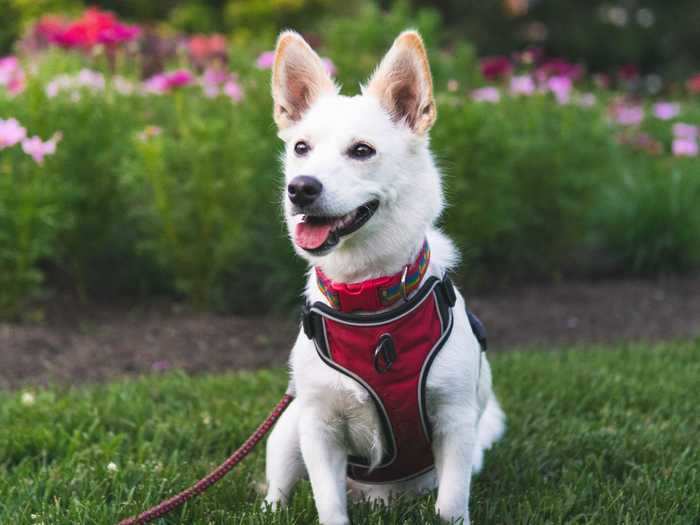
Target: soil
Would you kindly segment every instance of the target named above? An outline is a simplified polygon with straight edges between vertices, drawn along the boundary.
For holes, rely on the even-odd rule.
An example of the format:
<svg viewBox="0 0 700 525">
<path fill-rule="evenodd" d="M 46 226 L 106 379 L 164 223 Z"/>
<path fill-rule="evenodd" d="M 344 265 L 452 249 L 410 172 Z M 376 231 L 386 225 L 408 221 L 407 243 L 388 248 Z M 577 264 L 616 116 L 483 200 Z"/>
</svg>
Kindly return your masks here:
<svg viewBox="0 0 700 525">
<path fill-rule="evenodd" d="M 41 322 L 16 324 L 0 323 L 0 388 L 15 388 L 23 385 L 68 384 L 103 381 L 111 378 L 180 369 L 194 373 L 284 365 L 298 327 L 295 318 L 249 318 L 192 312 L 175 303 L 160 303 L 143 306 L 88 305 L 64 298 L 47 304 Z M 654 341 L 700 337 L 700 276 L 648 281 L 629 280 L 597 282 L 578 282 L 526 287 L 466 297 L 471 309 L 481 318 L 489 333 L 490 351 L 498 352 L 520 348 L 555 349 L 568 344 L 631 341 Z"/>
</svg>

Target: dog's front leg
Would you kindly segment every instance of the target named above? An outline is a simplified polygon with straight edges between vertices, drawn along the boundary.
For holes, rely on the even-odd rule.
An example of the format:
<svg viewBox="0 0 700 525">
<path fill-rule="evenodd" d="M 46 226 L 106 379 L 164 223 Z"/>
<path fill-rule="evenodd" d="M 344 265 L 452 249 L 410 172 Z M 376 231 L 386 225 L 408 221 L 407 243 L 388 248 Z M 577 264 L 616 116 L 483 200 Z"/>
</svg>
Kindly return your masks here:
<svg viewBox="0 0 700 525">
<path fill-rule="evenodd" d="M 299 443 L 299 402 L 294 400 L 280 418 L 273 430 L 267 442 L 266 464 L 266 474 L 268 489 L 264 504 L 274 510 L 285 505 L 294 485 L 304 472 Z"/>
<path fill-rule="evenodd" d="M 302 454 L 310 480 L 320 523 L 324 525 L 346 525 L 350 523 L 347 512 L 346 479 L 347 453 L 339 438 L 339 429 L 335 429 L 328 423 L 329 417 L 319 406 L 303 406 L 300 421 L 299 434 Z"/>
<path fill-rule="evenodd" d="M 438 492 L 436 506 L 436 511 L 443 520 L 455 523 L 469 524 L 469 513 L 468 509 L 472 467 L 473 450 L 476 444 L 477 430 L 477 415 L 476 410 L 462 407 L 451 407 L 450 411 L 445 409 L 443 418 L 438 418 L 441 424 L 437 427 L 433 437 L 433 450 L 436 464 L 438 480 Z M 461 412 L 456 421 L 453 416 Z"/>
</svg>

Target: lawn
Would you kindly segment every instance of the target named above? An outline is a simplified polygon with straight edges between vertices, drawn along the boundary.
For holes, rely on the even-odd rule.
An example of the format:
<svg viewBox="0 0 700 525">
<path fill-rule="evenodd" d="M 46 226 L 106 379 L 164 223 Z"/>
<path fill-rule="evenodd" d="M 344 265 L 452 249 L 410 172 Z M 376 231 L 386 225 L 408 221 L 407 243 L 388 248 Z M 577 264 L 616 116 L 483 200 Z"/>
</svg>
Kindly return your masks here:
<svg viewBox="0 0 700 525">
<path fill-rule="evenodd" d="M 527 352 L 492 355 L 497 391 L 510 420 L 507 435 L 487 456 L 485 471 L 474 480 L 471 502 L 472 521 L 477 524 L 544 523 L 611 524 L 697 524 L 700 516 L 700 428 L 699 407 L 700 341 L 660 345 L 566 349 L 560 352 Z M 192 377 L 177 373 L 126 380 L 109 385 L 0 393 L 0 524 L 111 524 L 187 486 L 225 458 L 252 430 L 285 389 L 285 372 L 277 370 Z M 302 482 L 287 512 L 271 515 L 260 512 L 258 487 L 263 478 L 263 454 L 258 452 L 200 499 L 160 523 L 216 524 L 314 524 L 315 513 L 309 485 Z M 351 509 L 353 524 L 438 523 L 432 512 L 433 495 L 400 501 L 389 509 L 358 504 Z"/>
</svg>

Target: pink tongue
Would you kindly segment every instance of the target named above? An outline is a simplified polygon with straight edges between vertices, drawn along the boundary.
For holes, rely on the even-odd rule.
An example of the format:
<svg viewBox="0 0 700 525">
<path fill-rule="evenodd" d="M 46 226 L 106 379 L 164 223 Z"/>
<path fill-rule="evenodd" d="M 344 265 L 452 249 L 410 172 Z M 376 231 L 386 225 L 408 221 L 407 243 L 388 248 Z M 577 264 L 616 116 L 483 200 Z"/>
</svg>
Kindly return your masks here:
<svg viewBox="0 0 700 525">
<path fill-rule="evenodd" d="M 328 238 L 333 224 L 316 224 L 305 222 L 301 222 L 296 225 L 295 234 L 295 241 L 297 245 L 305 249 L 315 249 L 321 246 Z"/>
</svg>

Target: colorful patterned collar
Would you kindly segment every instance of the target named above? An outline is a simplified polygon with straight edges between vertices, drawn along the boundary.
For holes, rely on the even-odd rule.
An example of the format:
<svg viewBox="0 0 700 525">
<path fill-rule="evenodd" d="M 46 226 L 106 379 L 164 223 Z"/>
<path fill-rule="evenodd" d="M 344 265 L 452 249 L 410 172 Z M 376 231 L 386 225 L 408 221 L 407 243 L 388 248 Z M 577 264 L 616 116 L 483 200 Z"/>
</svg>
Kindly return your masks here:
<svg viewBox="0 0 700 525">
<path fill-rule="evenodd" d="M 426 240 L 415 261 L 396 274 L 369 280 L 358 283 L 337 283 L 332 281 L 324 275 L 320 268 L 316 266 L 316 272 L 318 287 L 333 308 L 343 312 L 364 311 L 368 312 L 381 310 L 389 307 L 402 299 L 406 299 L 412 291 L 418 288 L 428 268 L 430 257 L 430 250 Z"/>
</svg>

